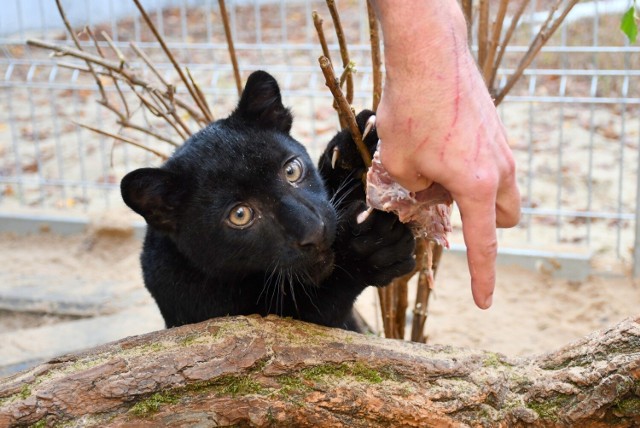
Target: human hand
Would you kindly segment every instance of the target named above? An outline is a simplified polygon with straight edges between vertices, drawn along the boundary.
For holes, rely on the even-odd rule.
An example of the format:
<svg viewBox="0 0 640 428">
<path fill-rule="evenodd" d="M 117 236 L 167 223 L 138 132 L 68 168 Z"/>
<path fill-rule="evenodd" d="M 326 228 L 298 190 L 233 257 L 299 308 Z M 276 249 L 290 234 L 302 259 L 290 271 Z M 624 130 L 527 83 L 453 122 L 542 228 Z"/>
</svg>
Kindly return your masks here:
<svg viewBox="0 0 640 428">
<path fill-rule="evenodd" d="M 497 253 L 496 227 L 512 227 L 518 223 L 520 214 L 520 197 L 515 178 L 515 165 L 503 126 L 467 45 L 465 23 L 458 6 L 447 0 L 436 2 L 423 2 L 422 7 L 431 8 L 428 19 L 433 19 L 432 25 L 424 25 L 414 7 L 407 11 L 413 19 L 409 21 L 403 20 L 401 8 L 395 8 L 392 15 L 384 16 L 385 10 L 379 11 L 384 34 L 387 75 L 381 101 L 377 111 L 377 131 L 381 142 L 381 161 L 390 174 L 403 186 L 414 191 L 426 189 L 434 182 L 441 184 L 450 192 L 461 213 L 473 296 L 477 306 L 484 309 L 491 306 L 495 280 L 495 261 Z M 419 26 L 419 30 L 396 25 L 403 22 L 411 22 Z M 414 40 L 408 40 L 416 30 L 420 37 Z M 377 2 L 383 10 L 389 2 Z M 400 28 L 400 35 L 393 30 Z"/>
</svg>

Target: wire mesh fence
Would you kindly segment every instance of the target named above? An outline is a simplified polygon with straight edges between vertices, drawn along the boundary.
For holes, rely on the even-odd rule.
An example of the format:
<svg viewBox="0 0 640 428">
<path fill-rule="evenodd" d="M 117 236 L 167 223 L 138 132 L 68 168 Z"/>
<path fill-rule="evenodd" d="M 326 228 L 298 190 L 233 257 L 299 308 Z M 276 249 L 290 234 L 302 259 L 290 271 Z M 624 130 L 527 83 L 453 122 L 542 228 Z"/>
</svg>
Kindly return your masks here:
<svg viewBox="0 0 640 428">
<path fill-rule="evenodd" d="M 638 265 L 638 174 L 640 135 L 640 47 L 629 45 L 617 26 L 628 1 L 585 1 L 577 6 L 499 108 L 517 161 L 524 215 L 519 227 L 501 232 L 500 245 L 523 249 L 581 247 L 599 255 L 598 260 L 622 262 L 628 268 Z M 159 157 L 80 128 L 73 122 L 80 122 L 115 132 L 121 131 L 114 115 L 96 102 L 100 95 L 91 75 L 64 66 L 65 58 L 50 58 L 49 53 L 24 44 L 29 37 L 70 45 L 53 0 L 7 0 L 0 21 L 0 192 L 0 211 L 7 213 L 17 210 L 59 210 L 63 213 L 98 212 L 121 206 L 118 183 L 123 174 L 139 166 L 160 164 Z M 321 53 L 311 18 L 313 9 L 328 18 L 324 1 L 247 0 L 226 2 L 242 76 L 262 68 L 275 75 L 282 87 L 285 103 L 292 107 L 295 117 L 293 135 L 307 146 L 313 158 L 317 156 L 339 126 L 317 59 Z M 216 118 L 226 116 L 238 99 L 218 5 L 214 0 L 159 0 L 142 2 L 179 61 L 189 67 L 205 94 Z M 134 58 L 128 42 L 133 41 L 153 59 L 166 80 L 176 81 L 176 73 L 164 57 L 131 2 L 124 0 L 62 1 L 76 30 L 87 26 L 108 33 L 126 57 Z M 371 65 L 365 0 L 338 2 L 351 56 L 357 67 L 354 107 L 358 110 L 371 107 Z M 514 69 L 549 2 L 533 1 L 506 54 L 497 82 Z M 338 45 L 328 30 L 331 53 L 338 58 Z M 453 241 L 460 241 L 460 228 L 455 227 Z M 145 76 L 151 72 L 132 60 Z M 118 89 L 108 84 L 105 89 L 113 95 Z M 172 129 L 157 129 L 170 136 Z"/>
</svg>

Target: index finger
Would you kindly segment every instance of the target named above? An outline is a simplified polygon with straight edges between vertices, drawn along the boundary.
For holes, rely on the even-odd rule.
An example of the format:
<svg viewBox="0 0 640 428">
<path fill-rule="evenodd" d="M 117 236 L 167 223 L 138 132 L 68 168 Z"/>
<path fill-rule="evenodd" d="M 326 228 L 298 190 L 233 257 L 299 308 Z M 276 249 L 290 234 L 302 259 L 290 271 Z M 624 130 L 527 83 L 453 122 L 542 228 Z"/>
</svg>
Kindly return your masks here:
<svg viewBox="0 0 640 428">
<path fill-rule="evenodd" d="M 483 310 L 491 307 L 495 283 L 495 265 L 497 253 L 495 198 L 488 200 L 477 199 L 456 200 L 462 219 L 464 240 L 467 248 L 467 259 L 471 280 L 472 293 L 476 305 Z"/>
</svg>

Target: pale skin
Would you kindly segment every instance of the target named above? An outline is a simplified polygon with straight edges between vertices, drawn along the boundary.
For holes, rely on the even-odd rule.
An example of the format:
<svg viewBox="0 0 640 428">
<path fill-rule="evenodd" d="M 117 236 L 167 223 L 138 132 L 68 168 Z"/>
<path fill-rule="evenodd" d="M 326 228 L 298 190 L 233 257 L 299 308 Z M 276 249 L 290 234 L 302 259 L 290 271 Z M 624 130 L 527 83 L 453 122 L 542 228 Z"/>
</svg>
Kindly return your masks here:
<svg viewBox="0 0 640 428">
<path fill-rule="evenodd" d="M 375 0 L 374 4 L 383 32 L 386 74 L 382 98 L 377 111 L 376 127 L 381 143 L 381 162 L 399 183 L 410 190 L 417 191 L 426 189 L 434 182 L 440 183 L 450 192 L 461 214 L 473 297 L 477 307 L 484 309 L 491 307 L 495 285 L 495 264 L 497 252 L 496 227 L 514 227 L 520 218 L 520 197 L 515 176 L 515 165 L 503 125 L 467 45 L 466 22 L 456 0 L 413 0 L 393 1 Z"/>
</svg>

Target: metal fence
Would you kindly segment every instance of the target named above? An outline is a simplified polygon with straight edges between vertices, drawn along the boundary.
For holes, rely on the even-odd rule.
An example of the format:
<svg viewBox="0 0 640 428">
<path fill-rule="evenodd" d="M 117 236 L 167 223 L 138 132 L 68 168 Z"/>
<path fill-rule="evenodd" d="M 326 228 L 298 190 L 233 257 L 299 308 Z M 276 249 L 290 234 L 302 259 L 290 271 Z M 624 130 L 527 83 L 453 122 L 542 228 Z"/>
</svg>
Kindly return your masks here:
<svg viewBox="0 0 640 428">
<path fill-rule="evenodd" d="M 523 201 L 523 218 L 519 227 L 500 233 L 501 245 L 526 250 L 534 248 L 583 248 L 597 255 L 598 260 L 627 269 L 639 265 L 638 174 L 640 135 L 640 47 L 629 45 L 618 28 L 622 12 L 630 2 L 600 1 L 580 3 L 499 108 L 516 158 Z M 117 131 L 114 116 L 95 101 L 100 97 L 92 77 L 60 66 L 48 53 L 24 45 L 27 38 L 37 38 L 72 45 L 62 28 L 53 0 L 4 0 L 0 24 L 0 212 L 55 210 L 65 213 L 104 211 L 121 205 L 117 182 L 125 172 L 142 165 L 156 165 L 160 162 L 150 154 L 93 134 L 73 124 L 73 120 Z M 338 126 L 317 60 L 320 53 L 311 16 L 313 9 L 325 16 L 326 29 L 332 28 L 325 4 L 320 1 L 226 1 L 243 77 L 255 69 L 265 69 L 275 75 L 282 86 L 285 103 L 292 107 L 295 117 L 293 133 L 316 157 Z M 179 60 L 188 66 L 200 82 L 217 118 L 225 116 L 238 100 L 217 2 L 210 0 L 159 0 L 143 2 Z M 159 52 L 157 44 L 150 41 L 146 27 L 128 0 L 62 1 L 79 31 L 85 24 L 107 32 L 125 53 L 131 39 L 152 55 Z M 370 107 L 371 70 L 365 0 L 338 2 L 353 61 L 357 64 L 356 109 Z M 538 24 L 548 2 L 534 0 L 507 53 L 499 79 L 512 71 Z M 169 80 L 177 77 L 166 60 L 157 64 Z M 334 37 L 328 37 L 334 55 L 339 55 Z M 460 239 L 457 226 L 452 240 Z"/>
</svg>

